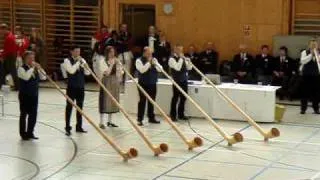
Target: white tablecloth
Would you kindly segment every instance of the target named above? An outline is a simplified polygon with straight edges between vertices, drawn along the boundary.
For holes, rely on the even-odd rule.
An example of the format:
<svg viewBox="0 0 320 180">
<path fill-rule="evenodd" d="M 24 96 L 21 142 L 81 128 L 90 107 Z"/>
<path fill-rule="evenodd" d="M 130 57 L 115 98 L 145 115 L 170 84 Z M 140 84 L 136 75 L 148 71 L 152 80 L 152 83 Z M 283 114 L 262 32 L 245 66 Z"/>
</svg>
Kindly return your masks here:
<svg viewBox="0 0 320 180">
<path fill-rule="evenodd" d="M 252 117 L 256 122 L 275 122 L 275 102 L 276 98 L 275 93 L 279 87 L 272 86 L 250 85 L 228 83 L 224 83 L 217 86 L 217 87 L 229 96 L 238 106 Z M 245 120 L 238 111 L 237 111 L 221 97 L 217 93 L 211 86 L 198 81 L 191 81 L 192 84 L 189 84 L 189 89 L 188 94 L 212 117 L 217 119 L 238 120 Z M 172 83 L 166 79 L 159 79 L 157 86 L 157 97 L 156 101 L 166 113 L 170 113 L 170 104 L 172 96 Z M 137 113 L 137 106 L 139 98 L 136 85 L 131 81 L 127 81 L 125 92 L 123 99 L 125 109 L 130 113 Z M 204 117 L 203 115 L 191 102 L 187 101 L 186 106 L 186 115 L 193 117 Z M 159 115 L 159 113 L 155 107 L 155 113 Z"/>
</svg>

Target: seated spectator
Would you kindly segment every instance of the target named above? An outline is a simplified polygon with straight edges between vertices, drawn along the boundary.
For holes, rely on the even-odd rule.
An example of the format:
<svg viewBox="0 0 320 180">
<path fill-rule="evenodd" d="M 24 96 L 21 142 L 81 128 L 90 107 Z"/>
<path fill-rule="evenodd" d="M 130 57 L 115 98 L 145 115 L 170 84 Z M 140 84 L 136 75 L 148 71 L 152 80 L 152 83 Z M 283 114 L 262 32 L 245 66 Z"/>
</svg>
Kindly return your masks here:
<svg viewBox="0 0 320 180">
<path fill-rule="evenodd" d="M 103 47 L 102 48 L 104 49 L 109 46 L 111 46 L 115 48 L 117 51 L 119 47 L 118 33 L 114 30 L 111 33 L 111 34 L 106 40 L 101 43 L 103 43 Z"/>
<path fill-rule="evenodd" d="M 294 60 L 288 56 L 288 51 L 287 47 L 283 46 L 280 48 L 279 56 L 275 58 L 273 68 L 273 74 L 272 85 L 277 86 L 281 86 L 281 89 L 278 90 L 277 93 L 278 94 L 280 99 L 283 99 L 288 93 L 288 89 L 289 81 L 293 74 L 295 74 L 296 71 L 295 64 Z"/>
<path fill-rule="evenodd" d="M 188 52 L 184 55 L 186 55 L 186 57 L 190 58 L 191 62 L 199 69 L 201 69 L 201 63 L 199 58 L 199 54 L 196 52 L 195 47 L 194 45 L 190 45 L 188 49 Z M 202 79 L 200 75 L 193 69 L 190 71 L 190 75 L 189 79 L 194 80 L 200 80 Z"/>
<path fill-rule="evenodd" d="M 31 30 L 30 45 L 30 49 L 35 52 L 35 61 L 40 64 L 42 68 L 47 69 L 47 60 L 45 50 L 45 43 L 41 36 L 40 31 L 38 28 L 32 28 Z"/>
<path fill-rule="evenodd" d="M 218 54 L 213 48 L 213 44 L 212 42 L 208 42 L 206 46 L 206 50 L 201 53 L 200 56 L 201 64 L 201 68 L 200 70 L 205 74 L 217 74 L 218 66 Z"/>
<path fill-rule="evenodd" d="M 267 45 L 263 45 L 261 48 L 261 54 L 260 54 L 256 56 L 257 70 L 256 68 L 257 74 L 257 78 L 258 82 L 260 82 L 264 85 L 270 85 L 272 80 L 273 70 L 273 63 L 274 59 L 269 53 L 269 46 Z"/>
<path fill-rule="evenodd" d="M 241 44 L 239 48 L 240 50 L 240 52 L 234 56 L 232 66 L 233 78 L 238 80 L 240 83 L 247 84 L 254 83 L 255 69 L 255 65 L 253 57 L 247 52 L 246 45 Z"/>
</svg>

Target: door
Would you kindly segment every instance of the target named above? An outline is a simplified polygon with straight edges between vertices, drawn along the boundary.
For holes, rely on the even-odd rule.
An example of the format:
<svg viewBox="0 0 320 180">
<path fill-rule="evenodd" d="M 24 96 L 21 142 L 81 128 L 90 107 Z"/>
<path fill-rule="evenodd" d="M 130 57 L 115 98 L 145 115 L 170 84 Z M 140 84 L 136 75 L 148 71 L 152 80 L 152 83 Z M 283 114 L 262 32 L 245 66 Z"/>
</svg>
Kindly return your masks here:
<svg viewBox="0 0 320 180">
<path fill-rule="evenodd" d="M 120 22 L 128 24 L 129 31 L 130 31 L 135 39 L 137 44 L 140 44 L 143 40 L 143 38 L 147 35 L 148 31 L 148 27 L 151 25 L 155 25 L 156 20 L 155 17 L 155 6 L 153 5 L 133 4 L 121 4 L 120 7 L 120 11 L 122 15 L 121 17 L 120 15 Z"/>
</svg>

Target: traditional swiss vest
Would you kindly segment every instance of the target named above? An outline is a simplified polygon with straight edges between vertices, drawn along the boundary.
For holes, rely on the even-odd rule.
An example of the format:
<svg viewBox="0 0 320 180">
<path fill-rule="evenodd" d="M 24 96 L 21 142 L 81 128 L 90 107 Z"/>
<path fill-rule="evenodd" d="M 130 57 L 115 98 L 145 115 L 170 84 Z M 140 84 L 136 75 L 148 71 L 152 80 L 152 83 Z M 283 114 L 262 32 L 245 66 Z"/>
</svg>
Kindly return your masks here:
<svg viewBox="0 0 320 180">
<path fill-rule="evenodd" d="M 27 81 L 24 80 L 20 78 L 20 89 L 19 93 L 24 95 L 33 96 L 38 96 L 39 82 L 40 80 L 38 72 L 35 70 L 33 74 L 29 80 Z M 27 66 L 25 64 L 21 66 L 25 71 L 27 71 L 31 68 Z"/>
<path fill-rule="evenodd" d="M 139 83 L 142 84 L 153 85 L 157 83 L 158 79 L 158 73 L 154 65 L 150 65 L 152 66 L 144 73 L 140 73 L 139 71 L 139 77 L 138 75 Z M 144 57 L 142 57 L 141 60 L 142 64 L 144 65 L 148 62 L 146 58 Z"/>
<path fill-rule="evenodd" d="M 68 88 L 76 88 L 83 89 L 85 85 L 85 78 L 84 69 L 81 67 L 73 74 L 68 73 Z M 72 65 L 73 65 L 77 62 L 71 57 L 69 58 L 68 58 L 71 64 Z"/>
<path fill-rule="evenodd" d="M 177 82 L 184 82 L 188 81 L 188 72 L 186 66 L 185 61 L 183 61 L 183 64 L 180 70 L 181 71 L 176 71 L 175 69 L 171 68 L 172 75 L 173 79 Z M 177 62 L 179 61 L 179 57 L 173 56 L 171 57 Z"/>
<path fill-rule="evenodd" d="M 315 59 L 313 59 L 303 66 L 302 75 L 305 76 L 315 76 L 319 75 L 319 71 L 317 63 L 315 57 L 313 58 Z M 306 54 L 308 55 L 312 52 L 310 50 L 306 50 Z"/>
</svg>

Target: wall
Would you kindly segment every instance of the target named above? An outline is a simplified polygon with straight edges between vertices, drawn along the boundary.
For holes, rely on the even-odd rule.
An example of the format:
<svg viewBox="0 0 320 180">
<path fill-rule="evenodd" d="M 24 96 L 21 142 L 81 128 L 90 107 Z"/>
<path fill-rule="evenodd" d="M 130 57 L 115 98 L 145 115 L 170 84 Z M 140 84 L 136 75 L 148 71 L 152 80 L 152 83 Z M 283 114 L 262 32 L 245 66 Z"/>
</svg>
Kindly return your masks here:
<svg viewBox="0 0 320 180">
<path fill-rule="evenodd" d="M 156 7 L 156 26 L 167 34 L 167 36 L 172 43 L 181 43 L 187 46 L 192 43 L 197 45 L 198 49 L 202 49 L 205 42 L 209 40 L 214 42 L 217 50 L 220 53 L 221 59 L 230 59 L 237 50 L 239 43 L 244 42 L 248 45 L 251 52 L 256 52 L 259 48 L 261 44 L 272 44 L 272 37 L 275 35 L 283 35 L 288 34 L 289 28 L 290 0 L 104 0 L 104 23 L 113 27 L 118 27 L 119 21 L 119 3 L 138 4 L 154 4 Z M 164 15 L 162 8 L 165 2 L 171 2 L 174 6 L 174 11 L 172 15 Z M 246 25 L 250 27 L 249 35 L 245 36 L 243 30 Z"/>
</svg>

